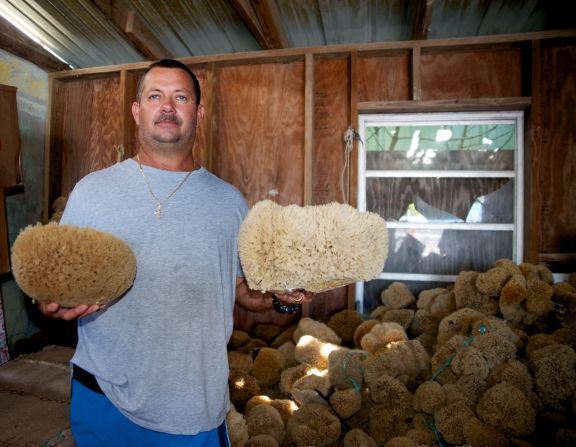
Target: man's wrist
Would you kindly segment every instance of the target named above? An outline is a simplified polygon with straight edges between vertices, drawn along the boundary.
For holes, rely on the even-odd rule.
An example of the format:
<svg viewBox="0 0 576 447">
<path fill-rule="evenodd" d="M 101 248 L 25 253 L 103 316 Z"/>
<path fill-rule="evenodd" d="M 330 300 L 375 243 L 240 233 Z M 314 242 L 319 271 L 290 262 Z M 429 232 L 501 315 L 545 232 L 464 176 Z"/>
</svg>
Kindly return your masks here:
<svg viewBox="0 0 576 447">
<path fill-rule="evenodd" d="M 277 296 L 273 293 L 271 293 L 273 307 L 276 312 L 282 314 L 291 314 L 296 312 L 300 309 L 301 305 L 297 304 L 286 305 L 281 302 Z"/>
</svg>

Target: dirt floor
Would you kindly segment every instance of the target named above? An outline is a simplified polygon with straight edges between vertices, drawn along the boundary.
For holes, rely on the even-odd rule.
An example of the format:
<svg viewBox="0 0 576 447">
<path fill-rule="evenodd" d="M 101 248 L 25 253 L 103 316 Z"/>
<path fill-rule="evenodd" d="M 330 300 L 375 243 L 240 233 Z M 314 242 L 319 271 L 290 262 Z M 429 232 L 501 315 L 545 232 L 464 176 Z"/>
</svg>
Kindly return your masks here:
<svg viewBox="0 0 576 447">
<path fill-rule="evenodd" d="M 0 366 L 0 446 L 21 447 L 37 446 L 44 447 L 58 446 L 63 447 L 73 447 L 74 443 L 69 427 L 69 410 L 70 378 L 69 361 L 73 353 L 73 348 L 58 346 L 48 346 L 38 352 L 21 355 Z"/>
</svg>

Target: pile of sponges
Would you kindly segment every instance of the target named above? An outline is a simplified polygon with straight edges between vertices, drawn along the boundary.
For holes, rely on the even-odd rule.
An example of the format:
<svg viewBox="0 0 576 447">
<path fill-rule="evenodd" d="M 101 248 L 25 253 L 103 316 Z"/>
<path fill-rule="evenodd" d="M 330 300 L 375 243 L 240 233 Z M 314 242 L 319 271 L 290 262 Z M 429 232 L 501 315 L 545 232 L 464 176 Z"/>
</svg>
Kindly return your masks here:
<svg viewBox="0 0 576 447">
<path fill-rule="evenodd" d="M 382 303 L 366 318 L 351 310 L 343 310 L 321 322 L 304 317 L 294 326 L 284 329 L 268 324 L 257 324 L 250 334 L 236 329 L 229 343 L 231 411 L 228 420 L 233 447 L 298 445 L 302 446 L 386 447 L 419 446 L 564 446 L 576 444 L 576 274 L 572 274 L 569 281 L 554 283 L 552 274 L 545 267 L 500 260 L 488 272 L 461 272 L 453 286 L 422 291 L 416 297 L 404 283 L 393 283 L 380 294 Z"/>
</svg>

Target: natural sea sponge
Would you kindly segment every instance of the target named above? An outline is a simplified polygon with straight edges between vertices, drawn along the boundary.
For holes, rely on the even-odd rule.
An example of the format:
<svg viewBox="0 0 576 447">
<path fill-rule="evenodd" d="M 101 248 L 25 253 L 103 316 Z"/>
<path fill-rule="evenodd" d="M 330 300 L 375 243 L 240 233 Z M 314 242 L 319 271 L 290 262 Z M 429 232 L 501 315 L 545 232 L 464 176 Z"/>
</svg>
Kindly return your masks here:
<svg viewBox="0 0 576 447">
<path fill-rule="evenodd" d="M 502 288 L 500 296 L 500 303 L 503 305 L 519 304 L 525 299 L 528 293 L 526 284 L 526 280 L 522 274 L 517 274 L 512 276 Z"/>
<path fill-rule="evenodd" d="M 12 247 L 12 268 L 15 279 L 21 289 L 31 298 L 44 302 L 55 302 L 64 307 L 74 307 L 81 304 L 105 304 L 123 295 L 132 285 L 136 272 L 136 259 L 130 247 L 123 241 L 114 235 L 93 229 L 53 223 L 43 225 L 39 224 L 26 227 L 18 236 Z"/>
<path fill-rule="evenodd" d="M 292 388 L 295 382 L 302 377 L 306 375 L 310 368 L 308 365 L 303 364 L 299 364 L 296 366 L 290 367 L 282 371 L 279 386 L 280 391 L 284 394 L 290 396 Z"/>
<path fill-rule="evenodd" d="M 430 366 L 430 359 L 428 354 L 425 349 L 418 340 L 407 340 L 393 343 L 388 348 L 382 349 L 370 356 L 362 363 L 365 382 L 369 388 L 373 388 L 380 377 L 385 374 L 397 379 L 407 386 L 412 387 L 428 373 Z"/>
<path fill-rule="evenodd" d="M 454 285 L 455 301 L 457 309 L 468 308 L 487 314 L 485 315 L 493 315 L 497 314 L 499 308 L 498 304 L 498 300 L 483 293 L 477 288 L 476 283 L 479 273 L 472 271 L 463 271 L 459 273 Z"/>
<path fill-rule="evenodd" d="M 478 404 L 476 411 L 479 419 L 483 422 L 497 429 L 501 432 L 515 436 L 523 437 L 531 435 L 535 429 L 536 414 L 530 402 L 523 392 L 507 382 L 503 382 L 488 389 L 481 398 Z"/>
<path fill-rule="evenodd" d="M 343 447 L 377 447 L 377 442 L 361 429 L 355 428 L 346 433 L 343 440 Z"/>
<path fill-rule="evenodd" d="M 301 337 L 305 335 L 309 335 L 314 337 L 321 341 L 334 344 L 341 344 L 341 339 L 334 330 L 327 325 L 319 321 L 314 320 L 308 317 L 302 317 L 298 323 L 296 328 L 293 333 L 293 339 L 295 343 L 298 343 Z"/>
<path fill-rule="evenodd" d="M 375 319 L 370 319 L 372 320 L 367 320 L 360 324 L 356 329 L 353 336 L 354 342 L 354 346 L 357 348 L 361 348 L 361 341 L 364 336 L 370 332 L 372 328 L 380 323 L 380 321 Z"/>
<path fill-rule="evenodd" d="M 329 398 L 331 406 L 336 413 L 341 418 L 346 419 L 348 418 L 360 410 L 362 402 L 362 397 L 360 392 L 352 388 L 347 388 L 349 389 L 335 390 L 334 393 Z"/>
<path fill-rule="evenodd" d="M 254 337 L 263 340 L 267 343 L 270 344 L 278 337 L 284 332 L 283 328 L 277 325 L 273 324 L 260 323 L 255 325 L 252 329 L 252 333 Z"/>
<path fill-rule="evenodd" d="M 475 417 L 474 412 L 466 405 L 464 401 L 457 401 L 443 407 L 434 413 L 434 422 L 445 440 L 449 443 L 459 445 L 464 444 L 465 440 L 464 431 L 463 429 L 468 420 Z"/>
<path fill-rule="evenodd" d="M 273 348 L 263 347 L 258 350 L 254 359 L 253 366 L 251 373 L 259 382 L 261 386 L 271 386 L 277 383 L 280 379 L 281 373 L 286 365 L 286 357 L 278 350 Z"/>
<path fill-rule="evenodd" d="M 438 346 L 441 346 L 449 340 L 455 335 L 468 335 L 471 331 L 475 322 L 486 318 L 486 315 L 479 311 L 468 308 L 462 308 L 443 318 L 438 325 Z"/>
<path fill-rule="evenodd" d="M 384 306 L 380 306 L 377 310 L 382 308 L 382 312 L 373 312 L 372 316 L 376 318 L 382 322 L 395 322 L 399 324 L 406 330 L 409 328 L 414 318 L 415 312 L 413 309 L 388 309 Z"/>
<path fill-rule="evenodd" d="M 258 435 L 268 435 L 273 437 L 279 443 L 283 442 L 285 435 L 285 430 L 284 423 L 280 414 L 274 407 L 267 405 L 258 405 L 253 408 L 245 416 L 248 433 L 251 438 Z"/>
<path fill-rule="evenodd" d="M 485 272 L 479 273 L 475 280 L 475 284 L 479 291 L 484 294 L 493 297 L 499 296 L 502 288 L 509 277 L 509 272 L 505 268 L 499 267 L 495 267 Z"/>
<path fill-rule="evenodd" d="M 230 395 L 230 399 L 235 408 L 240 412 L 244 412 L 246 403 L 254 396 L 260 394 L 260 386 L 256 378 L 255 378 L 246 372 L 241 370 L 230 370 L 229 375 L 228 383 Z"/>
<path fill-rule="evenodd" d="M 444 406 L 446 397 L 444 389 L 440 383 L 429 379 L 428 381 L 422 382 L 415 391 L 414 394 L 413 406 L 416 411 L 421 411 L 430 415 Z"/>
<path fill-rule="evenodd" d="M 248 431 L 244 417 L 241 413 L 236 410 L 236 408 L 232 405 L 226 417 L 226 422 L 228 430 L 230 440 L 231 444 L 235 447 L 243 447 L 249 439 Z"/>
<path fill-rule="evenodd" d="M 366 352 L 358 350 L 351 350 L 343 348 L 331 352 L 328 357 L 329 363 L 328 369 L 331 385 L 338 389 L 344 389 L 353 388 L 357 390 L 361 390 L 363 383 L 363 372 L 362 361 L 369 357 Z"/>
<path fill-rule="evenodd" d="M 245 345 L 250 342 L 251 336 L 247 332 L 240 330 L 234 329 L 228 343 L 228 350 L 233 351 Z"/>
<path fill-rule="evenodd" d="M 308 390 L 312 390 L 326 397 L 330 394 L 331 388 L 330 380 L 328 376 L 327 371 L 323 371 L 312 369 L 307 374 L 295 381 L 292 387 L 292 396 L 295 397 L 299 391 Z"/>
<path fill-rule="evenodd" d="M 230 369 L 235 369 L 245 371 L 246 373 L 250 373 L 254 366 L 254 362 L 251 354 L 237 351 L 228 351 L 228 361 Z"/>
<path fill-rule="evenodd" d="M 248 414 L 254 408 L 259 405 L 269 405 L 275 408 L 281 416 L 284 423 L 289 419 L 298 408 L 297 404 L 293 400 L 287 399 L 272 399 L 266 395 L 256 395 L 251 398 L 245 405 L 245 413 Z"/>
<path fill-rule="evenodd" d="M 356 310 L 348 310 L 343 310 L 331 316 L 327 324 L 342 340 L 342 345 L 346 346 L 353 347 L 354 343 L 354 334 L 359 325 L 365 322 L 363 318 Z"/>
<path fill-rule="evenodd" d="M 533 351 L 529 358 L 535 380 L 536 388 L 538 394 L 544 403 L 551 408 L 562 409 L 573 397 L 576 390 L 576 351 L 564 344 L 553 344 Z"/>
<path fill-rule="evenodd" d="M 466 422 L 463 429 L 464 436 L 467 444 L 470 445 L 480 447 L 509 447 L 510 444 L 506 436 L 498 431 L 497 429 L 486 424 L 474 417 Z"/>
<path fill-rule="evenodd" d="M 368 334 L 367 334 L 362 338 L 361 343 L 362 349 L 372 354 L 378 351 L 379 349 L 384 348 L 391 343 L 401 341 L 407 341 L 408 337 L 403 327 L 395 322 L 383 322 L 373 327 Z"/>
<path fill-rule="evenodd" d="M 304 335 L 302 338 L 301 336 L 295 350 L 295 358 L 299 363 L 303 363 L 320 370 L 328 369 L 328 357 L 333 350 L 342 349 L 346 349 L 330 343 L 323 342 L 312 336 L 308 335 Z"/>
<path fill-rule="evenodd" d="M 394 282 L 381 293 L 381 300 L 384 305 L 391 309 L 400 309 L 408 307 L 416 301 L 416 299 L 412 292 L 405 283 L 399 282 Z"/>
<path fill-rule="evenodd" d="M 434 288 L 436 289 L 425 290 L 420 293 L 418 297 L 417 304 L 417 309 L 424 309 L 430 312 L 433 317 L 439 320 L 457 310 L 455 300 L 455 291 L 444 288 Z"/>
<path fill-rule="evenodd" d="M 369 428 L 368 433 L 379 445 L 384 445 L 392 438 L 404 435 L 412 426 L 411 422 L 414 412 L 412 404 L 412 397 L 404 385 L 390 377 L 382 376 L 378 393 L 382 400 L 370 409 L 368 415 Z"/>
<path fill-rule="evenodd" d="M 274 437 L 270 435 L 264 434 L 260 434 L 252 437 L 247 441 L 244 447 L 278 447 L 279 445 L 278 441 Z"/>
<path fill-rule="evenodd" d="M 341 425 L 340 420 L 328 407 L 317 404 L 309 404 L 301 407 L 288 422 L 286 427 L 290 439 L 296 446 L 324 446 L 336 442 L 340 436 L 341 432 Z"/>
<path fill-rule="evenodd" d="M 302 207 L 295 205 L 281 206 L 267 199 L 254 204 L 241 226 L 238 238 L 239 254 L 247 282 L 251 289 L 263 291 L 287 291 L 303 289 L 313 292 L 321 292 L 356 282 L 372 280 L 382 272 L 388 251 L 388 239 L 385 221 L 375 213 L 358 211 L 348 205 L 336 203 Z"/>
</svg>

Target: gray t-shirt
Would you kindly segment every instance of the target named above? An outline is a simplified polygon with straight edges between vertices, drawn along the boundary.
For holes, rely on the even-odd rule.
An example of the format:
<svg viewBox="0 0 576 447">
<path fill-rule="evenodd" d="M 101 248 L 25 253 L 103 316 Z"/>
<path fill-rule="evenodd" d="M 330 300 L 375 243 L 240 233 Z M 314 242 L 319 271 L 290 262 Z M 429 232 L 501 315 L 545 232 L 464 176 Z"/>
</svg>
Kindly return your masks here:
<svg viewBox="0 0 576 447">
<path fill-rule="evenodd" d="M 133 286 L 122 298 L 102 311 L 78 320 L 79 343 L 72 362 L 95 375 L 103 391 L 119 410 L 138 425 L 154 430 L 174 434 L 192 434 L 213 429 L 223 421 L 229 407 L 227 343 L 232 331 L 236 276 L 242 276 L 237 247 L 238 229 L 248 210 L 245 200 L 237 189 L 202 168 L 195 170 L 177 192 L 163 204 L 163 216 L 158 220 L 154 213 L 156 205 L 134 160 L 129 159 L 111 167 L 88 175 L 78 183 L 71 194 L 61 223 L 92 228 L 114 234 L 130 245 L 137 259 L 137 272 Z M 161 200 L 169 196 L 186 174 L 143 167 L 145 174 L 155 195 Z"/>
</svg>

